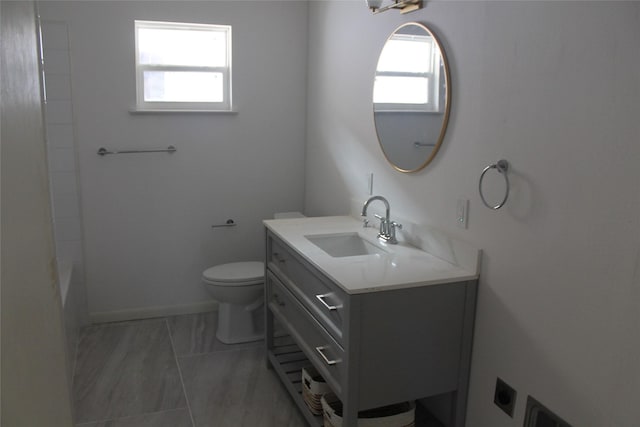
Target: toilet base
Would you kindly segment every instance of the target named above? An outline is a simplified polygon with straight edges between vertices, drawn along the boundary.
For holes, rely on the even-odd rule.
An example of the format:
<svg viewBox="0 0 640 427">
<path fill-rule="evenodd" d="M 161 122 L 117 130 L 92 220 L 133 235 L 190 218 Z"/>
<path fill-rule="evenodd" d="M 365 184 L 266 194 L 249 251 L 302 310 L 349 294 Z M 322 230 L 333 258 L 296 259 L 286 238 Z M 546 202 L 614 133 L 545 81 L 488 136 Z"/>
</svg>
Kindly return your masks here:
<svg viewBox="0 0 640 427">
<path fill-rule="evenodd" d="M 216 334 L 216 338 L 223 343 L 228 344 L 235 344 L 262 340 L 264 337 L 263 314 L 263 308 L 261 305 L 251 304 L 249 306 L 226 303 L 219 303 L 218 314 L 218 322 Z"/>
</svg>

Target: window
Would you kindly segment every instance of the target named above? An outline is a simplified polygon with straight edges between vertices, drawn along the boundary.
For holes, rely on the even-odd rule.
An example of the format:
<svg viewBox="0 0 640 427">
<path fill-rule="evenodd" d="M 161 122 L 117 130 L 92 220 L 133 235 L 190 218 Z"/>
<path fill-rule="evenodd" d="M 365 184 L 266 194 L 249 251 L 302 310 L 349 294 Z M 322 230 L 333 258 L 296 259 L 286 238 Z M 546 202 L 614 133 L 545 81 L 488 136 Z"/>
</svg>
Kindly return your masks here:
<svg viewBox="0 0 640 427">
<path fill-rule="evenodd" d="M 386 43 L 378 62 L 375 80 L 373 99 L 376 111 L 396 110 L 439 111 L 439 102 L 438 85 L 440 66 L 440 57 L 438 47 L 431 36 L 404 34 L 394 34 Z"/>
<path fill-rule="evenodd" d="M 136 106 L 138 110 L 195 110 L 230 111 L 232 106 L 231 101 L 231 26 L 147 21 L 135 20 L 136 71 Z"/>
</svg>

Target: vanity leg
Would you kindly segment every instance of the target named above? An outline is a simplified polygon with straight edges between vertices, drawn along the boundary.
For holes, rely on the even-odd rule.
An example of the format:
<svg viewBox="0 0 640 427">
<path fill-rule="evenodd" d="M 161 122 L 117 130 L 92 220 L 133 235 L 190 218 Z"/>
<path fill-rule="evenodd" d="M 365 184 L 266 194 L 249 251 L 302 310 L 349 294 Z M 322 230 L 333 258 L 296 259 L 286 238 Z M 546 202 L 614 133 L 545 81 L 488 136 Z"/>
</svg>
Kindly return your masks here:
<svg viewBox="0 0 640 427">
<path fill-rule="evenodd" d="M 343 427 L 356 427 L 357 423 L 358 413 L 356 405 L 343 405 Z"/>
<path fill-rule="evenodd" d="M 462 343 L 458 384 L 457 390 L 453 394 L 453 402 L 451 418 L 451 425 L 455 427 L 464 427 L 465 423 L 471 360 L 473 335 L 473 329 L 475 316 L 477 292 L 477 281 L 468 281 L 466 287 L 463 324 L 462 337 Z"/>
<path fill-rule="evenodd" d="M 265 296 L 265 303 L 264 307 L 265 317 L 264 333 L 265 347 L 265 362 L 268 369 L 273 369 L 268 355 L 274 346 L 274 316 L 269 308 Z M 266 290 L 266 283 L 265 285 L 265 292 Z"/>
</svg>

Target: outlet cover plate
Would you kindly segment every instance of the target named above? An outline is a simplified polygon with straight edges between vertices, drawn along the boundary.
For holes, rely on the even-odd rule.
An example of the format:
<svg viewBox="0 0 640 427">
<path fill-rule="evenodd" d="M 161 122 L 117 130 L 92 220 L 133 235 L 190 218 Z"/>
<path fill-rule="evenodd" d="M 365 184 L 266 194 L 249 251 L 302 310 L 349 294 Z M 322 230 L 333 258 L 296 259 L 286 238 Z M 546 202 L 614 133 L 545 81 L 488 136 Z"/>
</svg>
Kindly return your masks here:
<svg viewBox="0 0 640 427">
<path fill-rule="evenodd" d="M 508 415 L 513 418 L 513 415 L 517 397 L 517 391 L 499 378 L 497 378 L 494 395 L 494 403 L 502 410 Z"/>
</svg>

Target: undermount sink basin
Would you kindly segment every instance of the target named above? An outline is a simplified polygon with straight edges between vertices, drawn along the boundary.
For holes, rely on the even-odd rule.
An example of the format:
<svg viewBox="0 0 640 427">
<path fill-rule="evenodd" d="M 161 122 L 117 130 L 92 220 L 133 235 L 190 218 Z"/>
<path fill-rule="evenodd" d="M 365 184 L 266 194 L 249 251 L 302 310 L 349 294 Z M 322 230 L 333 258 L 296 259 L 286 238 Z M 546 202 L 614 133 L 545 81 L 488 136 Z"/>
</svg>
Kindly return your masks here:
<svg viewBox="0 0 640 427">
<path fill-rule="evenodd" d="M 384 254 L 388 252 L 364 239 L 362 239 L 356 232 L 350 233 L 327 234 L 321 235 L 308 235 L 304 237 L 328 254 L 333 257 L 343 257 L 367 255 Z"/>
</svg>

